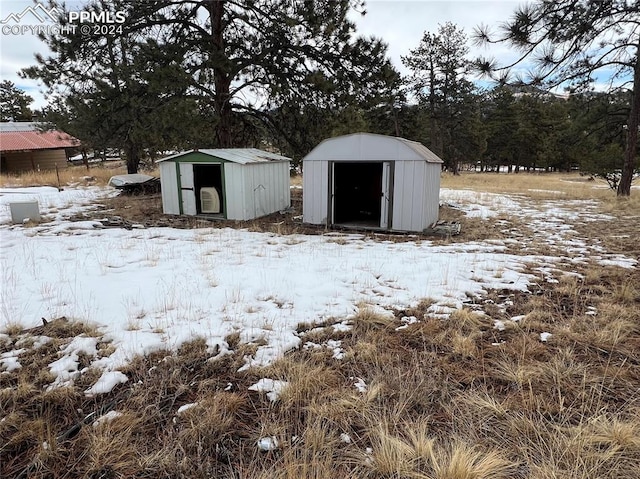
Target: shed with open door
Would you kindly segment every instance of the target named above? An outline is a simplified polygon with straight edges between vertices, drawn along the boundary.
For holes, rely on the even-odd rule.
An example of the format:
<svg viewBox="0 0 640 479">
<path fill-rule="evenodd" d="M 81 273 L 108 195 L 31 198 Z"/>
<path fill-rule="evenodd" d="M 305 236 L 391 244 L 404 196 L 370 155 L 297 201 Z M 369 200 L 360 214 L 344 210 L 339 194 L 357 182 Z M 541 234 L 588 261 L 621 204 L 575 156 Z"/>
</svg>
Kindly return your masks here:
<svg viewBox="0 0 640 479">
<path fill-rule="evenodd" d="M 202 215 L 234 220 L 249 220 L 283 210 L 290 206 L 290 158 L 254 148 L 233 149 L 206 149 L 185 151 L 159 160 L 163 210 L 164 214 L 187 215 Z"/>
<path fill-rule="evenodd" d="M 311 224 L 387 230 L 420 232 L 438 220 L 440 177 L 442 160 L 422 144 L 402 138 L 366 133 L 357 133 L 324 140 L 303 159 L 303 222 Z"/>
</svg>

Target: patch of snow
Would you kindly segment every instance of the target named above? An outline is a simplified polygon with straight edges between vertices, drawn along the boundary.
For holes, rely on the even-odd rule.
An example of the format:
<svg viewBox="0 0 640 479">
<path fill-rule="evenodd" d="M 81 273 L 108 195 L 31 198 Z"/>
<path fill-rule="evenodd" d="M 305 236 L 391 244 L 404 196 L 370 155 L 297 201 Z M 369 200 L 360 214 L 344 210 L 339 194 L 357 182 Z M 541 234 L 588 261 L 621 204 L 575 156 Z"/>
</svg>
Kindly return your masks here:
<svg viewBox="0 0 640 479">
<path fill-rule="evenodd" d="M 112 421 L 117 418 L 122 416 L 123 414 L 121 412 L 115 411 L 110 411 L 100 417 L 95 421 L 91 424 L 95 428 Z"/>
<path fill-rule="evenodd" d="M 517 315 L 519 316 L 514 316 L 509 319 L 514 322 L 519 322 L 526 318 L 526 315 Z"/>
<path fill-rule="evenodd" d="M 361 378 L 356 378 L 352 377 L 349 379 L 355 380 L 354 385 L 357 390 L 361 393 L 365 393 L 368 389 L 368 387 L 364 380 Z"/>
<path fill-rule="evenodd" d="M 198 405 L 198 404 L 196 401 L 195 403 L 191 403 L 185 404 L 179 407 L 176 413 L 178 415 L 179 415 L 185 411 L 194 407 Z"/>
<path fill-rule="evenodd" d="M 505 324 L 503 321 L 499 320 L 494 320 L 494 329 L 496 329 L 499 331 L 503 331 L 506 329 Z"/>
<path fill-rule="evenodd" d="M 562 191 L 555 190 L 535 189 L 527 189 L 527 191 L 531 192 L 550 193 L 554 195 L 566 195 L 566 192 Z"/>
<path fill-rule="evenodd" d="M 96 347 L 98 339 L 94 337 L 87 337 L 83 335 L 74 338 L 61 352 L 62 357 L 49 365 L 50 372 L 56 376 L 55 380 L 48 388 L 49 390 L 54 388 L 71 385 L 76 378 L 81 374 L 78 369 L 79 363 L 79 354 L 82 353 L 90 357 L 94 357 L 97 353 Z"/>
<path fill-rule="evenodd" d="M 20 369 L 22 366 L 19 361 L 18 357 L 22 354 L 28 350 L 23 348 L 19 349 L 10 351 L 0 354 L 0 369 L 7 372 L 11 372 Z"/>
<path fill-rule="evenodd" d="M 289 383 L 287 381 L 277 380 L 267 378 L 263 378 L 248 388 L 250 390 L 260 392 L 267 392 L 267 397 L 270 401 L 274 402 L 278 400 L 283 389 L 288 386 Z"/>
<path fill-rule="evenodd" d="M 345 443 L 350 444 L 352 441 L 351 436 L 346 433 L 341 433 L 340 436 L 340 440 Z"/>
<path fill-rule="evenodd" d="M 546 342 L 551 338 L 552 334 L 548 332 L 544 332 L 540 333 L 540 341 L 545 342 Z"/>
<path fill-rule="evenodd" d="M 630 269 L 634 268 L 638 265 L 638 261 L 632 258 L 626 257 L 622 255 L 610 255 L 610 258 L 602 258 L 598 260 L 598 264 L 605 266 L 614 266 L 621 267 L 626 269 Z"/>
<path fill-rule="evenodd" d="M 52 338 L 45 336 L 37 336 L 25 335 L 16 341 L 16 346 L 19 347 L 25 346 L 28 344 L 32 349 L 37 349 L 51 342 Z"/>
<path fill-rule="evenodd" d="M 419 320 L 414 316 L 403 316 L 401 319 L 402 325 L 394 329 L 399 330 L 400 330 L 408 328 L 410 324 L 411 325 L 419 322 Z"/>
<path fill-rule="evenodd" d="M 128 381 L 128 377 L 120 371 L 106 371 L 93 386 L 85 391 L 85 396 L 89 397 L 110 392 L 116 385 L 124 383 Z"/>
<path fill-rule="evenodd" d="M 0 188 L 0 225 L 6 225 L 11 223 L 10 203 L 22 201 L 38 201 L 42 221 L 40 226 L 49 222 L 62 220 L 87 209 L 96 209 L 94 204 L 97 199 L 117 195 L 117 192 L 99 187 L 91 186 L 89 187 L 77 187 L 60 191 L 54 187 L 4 188 Z M 11 229 L 25 229 L 20 225 L 14 225 Z"/>
<path fill-rule="evenodd" d="M 340 360 L 344 358 L 345 354 L 345 350 L 341 347 L 342 343 L 342 342 L 338 340 L 328 340 L 326 344 L 329 349 L 333 350 L 332 358 Z"/>
<path fill-rule="evenodd" d="M 614 217 L 598 212 L 598 202 L 594 200 L 571 200 L 561 199 L 555 200 L 533 201 L 529 198 L 519 195 L 508 196 L 467 190 L 454 190 L 444 188 L 440 189 L 440 200 L 445 204 L 449 204 L 464 212 L 466 216 L 487 219 L 501 215 L 519 218 L 525 218 L 534 235 L 523 235 L 519 230 L 504 230 L 506 234 L 521 237 L 517 243 L 521 249 L 536 241 L 540 241 L 555 249 L 558 253 L 568 254 L 575 258 L 590 258 L 600 264 L 631 268 L 638 264 L 637 260 L 621 255 L 606 254 L 601 245 L 595 244 L 584 238 L 579 238 L 577 232 L 569 222 L 583 222 L 612 221 Z M 550 283 L 558 283 L 553 279 L 546 279 Z M 507 240 L 503 244 L 509 244 Z"/>
<path fill-rule="evenodd" d="M 452 306 L 440 304 L 435 304 L 430 306 L 427 310 L 427 314 L 431 316 L 442 318 L 447 318 L 451 314 L 457 310 L 462 307 L 462 301 L 456 301 L 457 305 L 459 305 L 459 308 Z"/>
<path fill-rule="evenodd" d="M 189 230 L 154 228 L 128 230 L 104 227 L 97 221 L 68 222 L 70 216 L 96 207 L 95 201 L 116 193 L 111 188 L 81 187 L 59 191 L 55 188 L 0 190 L 0 263 L 4 282 L 0 296 L 0 330 L 18 321 L 25 329 L 40 325 L 40 318 L 68 317 L 73 321 L 93 322 L 101 335 L 94 340 L 109 344 L 112 354 L 98 359 L 94 343 L 86 345 L 90 366 L 109 372 L 119 370 L 134 357 L 166 349 L 174 351 L 186 342 L 199 338 L 206 340 L 212 359 L 231 353 L 224 338 L 239 333 L 242 341 L 258 343 L 256 355 L 246 358 L 245 368 L 267 365 L 303 343 L 297 329 L 300 322 L 323 323 L 338 317 L 330 332 L 347 332 L 351 327 L 349 320 L 362 304 L 386 315 L 393 309 L 411 307 L 426 297 L 435 300 L 429 313 L 444 318 L 468 302 L 470 297 L 480 297 L 489 289 L 526 291 L 532 281 L 555 280 L 560 266 L 583 264 L 592 258 L 601 263 L 633 268 L 635 259 L 606 253 L 602 246 L 581 237 L 568 222 L 608 221 L 606 216 L 598 213 L 596 201 L 531 201 L 523 197 L 441 189 L 441 200 L 453 202 L 468 214 L 483 217 L 509 216 L 526 218 L 535 235 L 513 232 L 515 240 L 436 244 L 423 239 L 405 242 L 377 241 L 361 234 L 292 235 L 286 236 L 227 228 L 204 228 Z M 39 201 L 44 223 L 31 227 L 10 224 L 9 201 L 30 196 Z M 57 376 L 55 384 L 63 384 L 78 375 L 78 347 L 64 350 L 52 369 Z M 528 245 L 547 240 L 549 255 L 526 255 Z M 517 254 L 508 254 L 508 248 L 518 248 Z M 536 275 L 523 273 L 533 266 Z M 0 336 L 0 343 L 11 340 Z"/>
<path fill-rule="evenodd" d="M 260 438 L 257 442 L 257 446 L 260 451 L 269 452 L 278 449 L 279 443 L 276 437 L 272 436 Z"/>
<path fill-rule="evenodd" d="M 334 332 L 346 332 L 351 330 L 352 326 L 345 321 L 342 322 L 338 323 L 337 323 L 333 325 L 332 326 Z"/>
</svg>

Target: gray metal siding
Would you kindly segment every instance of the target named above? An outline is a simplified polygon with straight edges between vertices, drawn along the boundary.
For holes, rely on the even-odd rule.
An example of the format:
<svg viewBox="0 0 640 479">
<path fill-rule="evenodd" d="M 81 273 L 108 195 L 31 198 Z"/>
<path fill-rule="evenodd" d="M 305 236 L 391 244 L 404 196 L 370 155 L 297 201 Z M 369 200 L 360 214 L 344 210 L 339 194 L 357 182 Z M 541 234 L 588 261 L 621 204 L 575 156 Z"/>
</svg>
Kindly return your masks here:
<svg viewBox="0 0 640 479">
<path fill-rule="evenodd" d="M 270 213 L 282 210 L 291 207 L 290 192 L 290 170 L 288 162 L 271 164 L 270 166 L 274 176 L 271 184 L 272 200 Z"/>
<path fill-rule="evenodd" d="M 398 161 L 396 164 L 394 190 L 394 211 L 392 229 L 402 231 L 421 231 L 438 220 L 439 212 L 440 164 L 421 161 Z"/>
<path fill-rule="evenodd" d="M 437 221 L 439 217 L 439 197 L 440 189 L 441 165 L 429 163 L 430 164 L 426 164 L 426 175 L 425 184 L 427 188 L 426 193 L 426 200 L 425 220 L 424 229 Z"/>
<path fill-rule="evenodd" d="M 246 185 L 245 189 L 246 199 L 245 219 L 260 217 L 273 212 L 272 207 L 276 203 L 274 186 L 275 177 L 273 168 L 269 168 L 268 165 L 255 164 L 250 166 L 245 166 L 246 177 Z"/>
<path fill-rule="evenodd" d="M 235 220 L 248 220 L 267 215 L 285 209 L 290 206 L 289 176 L 289 162 L 275 162 L 273 163 L 258 163 L 241 165 L 229 163 L 225 164 L 225 186 L 227 202 L 227 218 Z"/>
<path fill-rule="evenodd" d="M 180 214 L 178 188 L 178 183 L 176 169 L 176 164 L 172 162 L 168 162 L 166 163 L 161 163 L 160 166 L 161 191 L 162 197 L 163 213 L 176 215 Z"/>
<path fill-rule="evenodd" d="M 311 224 L 326 224 L 329 213 L 328 209 L 329 173 L 329 161 L 305 161 L 303 167 L 303 222 Z"/>
<path fill-rule="evenodd" d="M 392 161 L 394 165 L 391 229 L 399 231 L 415 231 L 420 232 L 438 219 L 440 176 L 441 164 L 439 158 L 422 145 L 402 139 L 370 134 L 355 134 L 325 140 L 304 158 L 303 179 L 303 221 L 312 224 L 325 224 L 331 213 L 328 195 L 330 178 L 329 169 L 333 161 L 365 162 L 380 161 Z"/>
<path fill-rule="evenodd" d="M 395 161 L 395 168 L 394 190 L 393 207 L 393 219 L 391 228 L 400 231 L 420 231 L 424 228 L 422 219 L 425 206 L 425 197 L 423 185 L 424 179 L 424 170 L 426 163 L 423 161 Z"/>
<path fill-rule="evenodd" d="M 225 210 L 225 218 L 235 220 L 248 220 L 285 209 L 290 206 L 289 171 L 289 161 L 269 161 L 248 163 L 244 164 L 222 161 L 223 175 L 223 202 Z M 161 177 L 163 208 L 163 212 L 167 214 L 180 214 L 180 188 L 185 186 L 181 184 L 176 172 L 176 162 L 183 168 L 192 168 L 193 163 L 202 164 L 220 164 L 212 157 L 201 152 L 193 152 L 186 155 L 181 155 L 159 162 Z M 189 192 L 193 197 L 193 210 L 195 215 L 195 192 L 188 190 L 183 190 L 183 204 Z M 183 207 L 183 213 L 190 213 Z M 193 187 L 193 183 L 186 186 Z"/>
<path fill-rule="evenodd" d="M 224 199 L 226 206 L 226 215 L 227 219 L 238 220 L 243 220 L 248 219 L 245 213 L 247 206 L 247 197 L 243 171 L 243 165 L 228 163 L 224 165 L 225 189 L 224 193 L 225 197 Z"/>
</svg>

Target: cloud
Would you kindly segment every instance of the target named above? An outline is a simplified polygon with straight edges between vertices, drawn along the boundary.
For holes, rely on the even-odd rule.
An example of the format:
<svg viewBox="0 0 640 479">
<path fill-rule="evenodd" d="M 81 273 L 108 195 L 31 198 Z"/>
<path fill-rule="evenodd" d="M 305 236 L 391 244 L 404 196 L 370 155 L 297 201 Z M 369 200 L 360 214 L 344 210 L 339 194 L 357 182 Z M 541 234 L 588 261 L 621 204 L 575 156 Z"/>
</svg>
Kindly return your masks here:
<svg viewBox="0 0 640 479">
<path fill-rule="evenodd" d="M 422 0 L 369 0 L 366 5 L 367 14 L 363 16 L 354 13 L 351 18 L 356 23 L 359 35 L 375 36 L 383 39 L 388 45 L 389 55 L 393 63 L 401 72 L 406 73 L 401 61 L 401 56 L 407 55 L 411 49 L 416 48 L 425 32 L 436 33 L 440 24 L 451 22 L 462 28 L 469 38 L 480 24 L 488 25 L 495 30 L 499 24 L 507 21 L 521 2 L 513 0 L 494 1 L 478 0 L 446 1 Z M 489 56 L 497 58 L 502 63 L 507 63 L 516 59 L 516 54 L 505 45 L 492 45 L 486 48 L 473 47 L 470 40 L 470 58 L 481 56 Z"/>
</svg>

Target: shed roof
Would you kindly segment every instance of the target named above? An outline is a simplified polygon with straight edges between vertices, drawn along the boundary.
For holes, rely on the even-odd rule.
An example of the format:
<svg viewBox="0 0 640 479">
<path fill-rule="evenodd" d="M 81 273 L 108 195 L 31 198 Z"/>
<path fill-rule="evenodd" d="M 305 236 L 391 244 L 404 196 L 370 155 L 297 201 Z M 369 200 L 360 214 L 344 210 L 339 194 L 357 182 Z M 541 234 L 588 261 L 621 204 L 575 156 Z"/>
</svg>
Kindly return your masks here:
<svg viewBox="0 0 640 479">
<path fill-rule="evenodd" d="M 356 133 L 347 135 L 326 139 L 314 148 L 303 160 L 310 160 L 353 159 L 348 156 L 357 153 L 360 158 L 386 156 L 389 151 L 395 151 L 398 159 L 424 160 L 429 163 L 444 163 L 439 157 L 421 143 L 398 137 L 367 133 Z M 331 152 L 326 151 L 332 149 L 332 145 L 336 145 L 336 150 Z M 331 154 L 329 158 L 326 153 Z"/>
<path fill-rule="evenodd" d="M 0 151 L 14 151 L 37 150 L 67 148 L 79 146 L 80 142 L 75 138 L 59 130 L 53 130 L 43 131 L 39 129 L 40 124 L 33 122 L 0 122 Z"/>
<path fill-rule="evenodd" d="M 157 163 L 175 159 L 181 157 L 194 153 L 199 153 L 230 162 L 242 164 L 263 163 L 285 161 L 291 161 L 290 158 L 255 148 L 227 148 L 225 149 L 208 149 L 190 150 L 182 152 L 157 160 Z"/>
</svg>

